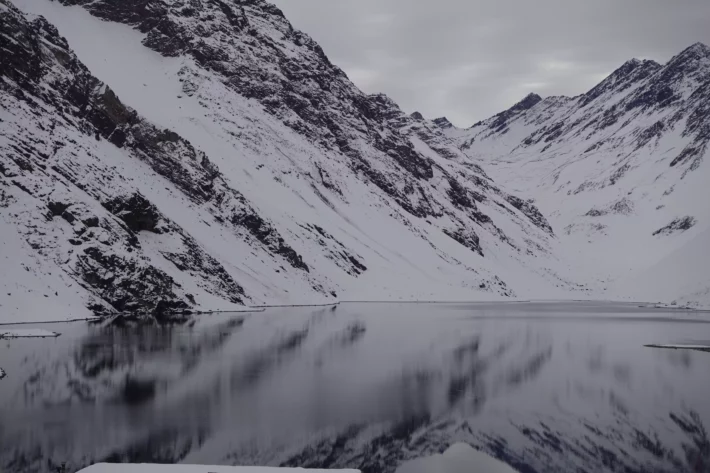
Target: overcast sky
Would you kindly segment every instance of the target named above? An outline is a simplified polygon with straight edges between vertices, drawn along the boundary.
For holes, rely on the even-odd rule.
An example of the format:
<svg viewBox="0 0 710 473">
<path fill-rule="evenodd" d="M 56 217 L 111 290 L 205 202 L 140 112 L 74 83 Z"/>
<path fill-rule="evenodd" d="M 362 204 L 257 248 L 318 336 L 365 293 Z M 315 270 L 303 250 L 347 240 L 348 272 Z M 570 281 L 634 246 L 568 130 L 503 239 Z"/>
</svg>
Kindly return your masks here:
<svg viewBox="0 0 710 473">
<path fill-rule="evenodd" d="M 698 40 L 710 45 L 710 0 L 270 0 L 280 7 L 295 26 L 318 41 L 331 60 L 343 69 L 359 88 L 369 93 L 382 92 L 393 98 L 407 112 L 419 111 L 429 118 L 445 115 L 458 126 L 469 126 L 512 105 L 531 91 L 543 95 L 576 95 L 586 91 L 631 57 L 654 59 L 663 62 Z"/>
</svg>

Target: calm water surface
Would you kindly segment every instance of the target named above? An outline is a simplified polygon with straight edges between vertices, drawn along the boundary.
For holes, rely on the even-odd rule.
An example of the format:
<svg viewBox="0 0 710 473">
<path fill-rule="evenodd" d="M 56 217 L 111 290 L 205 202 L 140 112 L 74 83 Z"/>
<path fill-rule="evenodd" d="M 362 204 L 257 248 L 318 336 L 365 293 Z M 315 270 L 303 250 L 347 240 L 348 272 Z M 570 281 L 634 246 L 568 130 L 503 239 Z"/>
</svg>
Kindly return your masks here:
<svg viewBox="0 0 710 473">
<path fill-rule="evenodd" d="M 182 325 L 125 327 L 81 323 L 32 326 L 62 332 L 60 338 L 0 340 L 0 365 L 8 374 L 0 383 L 0 472 L 49 472 L 64 461 L 71 471 L 97 461 L 276 465 L 337 468 L 350 466 L 368 472 L 391 472 L 404 460 L 441 451 L 458 440 L 479 447 L 524 472 L 710 472 L 710 352 L 647 348 L 643 345 L 675 343 L 710 344 L 710 314 L 641 308 L 631 303 L 537 303 L 491 304 L 342 304 L 334 307 L 273 309 L 266 312 L 204 316 Z"/>
</svg>

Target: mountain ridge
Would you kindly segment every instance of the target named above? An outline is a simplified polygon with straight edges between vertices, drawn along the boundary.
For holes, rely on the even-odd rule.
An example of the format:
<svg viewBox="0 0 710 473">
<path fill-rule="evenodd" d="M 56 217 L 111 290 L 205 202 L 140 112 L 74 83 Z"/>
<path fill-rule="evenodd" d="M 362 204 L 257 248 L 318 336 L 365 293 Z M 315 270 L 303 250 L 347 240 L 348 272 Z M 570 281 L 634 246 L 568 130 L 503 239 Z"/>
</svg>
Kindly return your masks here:
<svg viewBox="0 0 710 473">
<path fill-rule="evenodd" d="M 563 246 L 581 272 L 591 267 L 612 291 L 616 280 L 628 280 L 627 272 L 641 272 L 667 255 L 677 253 L 694 236 L 701 234 L 710 220 L 707 210 L 700 203 L 709 197 L 702 183 L 709 173 L 705 164 L 710 140 L 710 115 L 706 104 L 710 99 L 710 48 L 700 42 L 680 52 L 663 65 L 649 60 L 630 59 L 590 90 L 576 97 L 547 97 L 520 113 L 506 115 L 506 121 L 499 120 L 499 114 L 477 123 L 469 129 L 452 129 L 444 131 L 473 159 L 479 160 L 494 180 L 537 202 L 554 227 L 565 229 L 561 234 Z M 710 304 L 705 291 L 696 288 L 685 295 L 677 294 L 679 301 L 702 306 Z M 601 264 L 590 255 L 624 254 L 615 262 Z M 694 222 L 669 232 L 660 230 L 676 227 L 673 222 Z M 655 293 L 637 288 L 636 293 L 650 299 Z M 690 278 L 702 277 L 710 283 L 710 274 L 698 276 L 696 271 Z M 696 287 L 695 280 L 687 280 L 685 286 Z M 613 297 L 625 297 L 624 292 L 612 292 Z M 633 250 L 619 253 L 630 244 Z"/>
<path fill-rule="evenodd" d="M 29 270 L 20 286 L 9 277 L 0 281 L 9 295 L 0 301 L 6 314 L 24 320 L 51 309 L 73 317 L 138 310 L 160 316 L 174 310 L 234 308 L 242 304 L 327 302 L 348 299 L 486 299 L 519 296 L 539 290 L 549 295 L 588 289 L 572 281 L 554 254 L 556 234 L 534 204 L 500 188 L 437 127 L 405 115 L 387 95 L 361 93 L 307 36 L 295 31 L 278 10 L 263 2 L 145 3 L 17 1 L 24 13 L 2 0 L 6 13 L 0 23 L 8 55 L 30 44 L 24 64 L 2 61 L 4 119 L 0 131 L 0 147 L 8 158 L 2 172 L 3 232 L 12 235 L 2 244 L 4 262 Z M 31 79 L 29 84 L 14 79 L 20 75 Z"/>
<path fill-rule="evenodd" d="M 226 309 L 265 303 L 325 303 L 342 299 L 472 300 L 520 297 L 627 297 L 613 288 L 630 270 L 661 262 L 665 255 L 682 254 L 682 246 L 706 228 L 709 220 L 698 202 L 710 129 L 707 110 L 707 46 L 692 45 L 663 66 L 648 60 L 630 60 L 597 86 L 579 97 L 542 97 L 531 93 L 507 110 L 462 131 L 443 117 L 429 121 L 420 114 L 407 115 L 386 94 L 363 94 L 308 36 L 294 29 L 279 9 L 261 0 L 226 3 L 217 1 L 118 3 L 105 0 L 17 1 L 24 13 L 2 0 L 6 14 L 0 23 L 3 34 L 0 146 L 6 157 L 0 174 L 3 234 L 3 261 L 26 273 L 20 283 L 5 275 L 3 309 L 17 319 L 58 307 L 68 316 L 140 311 L 160 318 L 176 310 Z M 702 300 L 678 293 L 681 301 L 700 305 Z M 606 267 L 595 254 L 615 255 Z M 644 245 L 656 253 L 644 260 Z M 691 294 L 704 294 L 695 284 Z"/>
</svg>

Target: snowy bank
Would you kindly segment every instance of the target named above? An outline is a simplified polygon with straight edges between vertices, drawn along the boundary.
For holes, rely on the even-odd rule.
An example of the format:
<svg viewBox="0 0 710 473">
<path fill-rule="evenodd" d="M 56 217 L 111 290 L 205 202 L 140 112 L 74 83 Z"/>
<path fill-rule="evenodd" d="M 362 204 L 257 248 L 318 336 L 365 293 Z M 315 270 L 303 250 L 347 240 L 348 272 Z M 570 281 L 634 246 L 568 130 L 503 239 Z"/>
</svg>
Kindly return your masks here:
<svg viewBox="0 0 710 473">
<path fill-rule="evenodd" d="M 673 349 L 698 350 L 699 351 L 710 352 L 710 345 L 683 344 L 650 344 L 645 346 L 650 348 Z"/>
<path fill-rule="evenodd" d="M 456 443 L 443 453 L 407 462 L 397 469 L 395 473 L 518 473 L 513 468 L 463 443 Z M 359 470 L 326 470 L 290 468 L 189 465 L 122 464 L 96 464 L 82 470 L 77 473 L 265 473 L 338 472 L 359 473 Z"/>
<path fill-rule="evenodd" d="M 452 446 L 442 454 L 439 454 L 424 458 L 413 460 L 404 464 L 397 469 L 395 473 L 516 473 L 518 472 L 506 464 L 495 459 L 484 453 L 479 451 L 464 443 L 457 443 Z"/>
<path fill-rule="evenodd" d="M 59 336 L 60 334 L 56 332 L 52 332 L 47 330 L 41 329 L 8 329 L 0 328 L 0 339 L 15 338 L 54 338 Z"/>
<path fill-rule="evenodd" d="M 104 464 L 103 463 L 93 465 L 82 470 L 77 473 L 263 473 L 328 472 L 332 473 L 337 471 L 351 473 L 359 473 L 359 470 L 326 470 L 291 468 L 263 467 L 210 466 L 202 465 L 168 465 L 146 464 Z"/>
</svg>

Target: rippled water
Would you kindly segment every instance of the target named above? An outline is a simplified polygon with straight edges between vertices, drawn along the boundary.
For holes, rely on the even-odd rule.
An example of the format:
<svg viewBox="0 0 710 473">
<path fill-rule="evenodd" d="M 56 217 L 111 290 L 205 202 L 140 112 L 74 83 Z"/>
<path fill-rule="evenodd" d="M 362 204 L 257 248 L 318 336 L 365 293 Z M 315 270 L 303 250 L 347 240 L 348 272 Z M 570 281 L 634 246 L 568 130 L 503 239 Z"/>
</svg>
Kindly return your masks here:
<svg viewBox="0 0 710 473">
<path fill-rule="evenodd" d="M 70 471 L 96 461 L 167 462 L 361 468 L 365 472 L 393 471 L 404 460 L 441 451 L 459 440 L 483 449 L 524 472 L 612 471 L 637 472 L 710 472 L 710 352 L 646 348 L 646 344 L 684 343 L 705 344 L 710 340 L 710 314 L 642 308 L 629 304 L 593 303 L 512 303 L 504 304 L 346 304 L 322 308 L 284 308 L 255 313 L 202 316 L 192 322 L 171 326 L 110 326 L 82 323 L 36 326 L 63 333 L 59 338 L 0 340 L 0 365 L 8 374 L 0 383 L 0 472 L 53 471 L 54 466 L 66 461 Z"/>
</svg>

